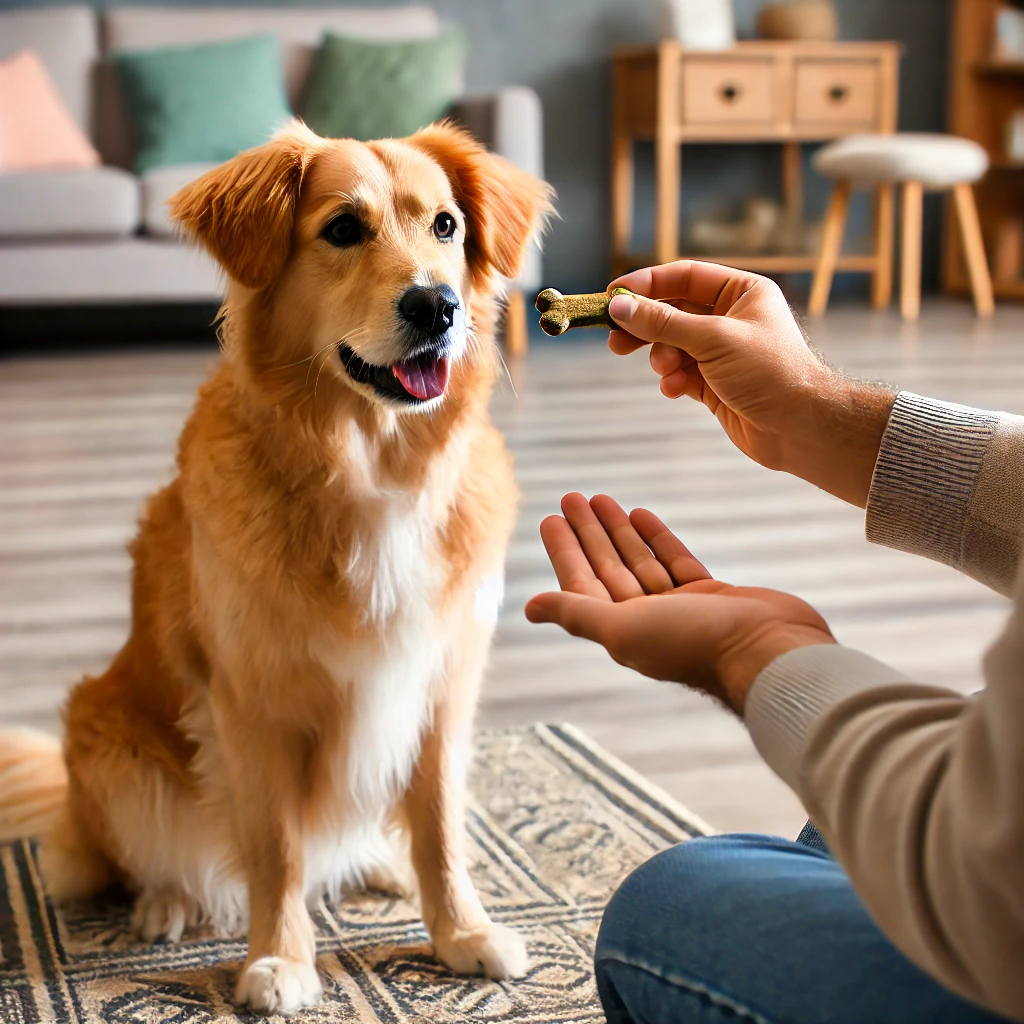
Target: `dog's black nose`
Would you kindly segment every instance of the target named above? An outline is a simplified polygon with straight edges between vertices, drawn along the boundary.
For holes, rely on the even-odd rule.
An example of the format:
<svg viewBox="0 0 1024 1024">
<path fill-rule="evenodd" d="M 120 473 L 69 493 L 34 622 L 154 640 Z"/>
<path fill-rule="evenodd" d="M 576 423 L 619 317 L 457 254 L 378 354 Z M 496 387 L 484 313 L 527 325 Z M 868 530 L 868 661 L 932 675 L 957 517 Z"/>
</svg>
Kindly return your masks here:
<svg viewBox="0 0 1024 1024">
<path fill-rule="evenodd" d="M 460 307 L 457 297 L 450 286 L 444 284 L 430 287 L 415 286 L 407 290 L 398 302 L 398 310 L 402 318 L 422 333 L 431 337 L 440 337 L 453 326 L 455 312 Z"/>
</svg>

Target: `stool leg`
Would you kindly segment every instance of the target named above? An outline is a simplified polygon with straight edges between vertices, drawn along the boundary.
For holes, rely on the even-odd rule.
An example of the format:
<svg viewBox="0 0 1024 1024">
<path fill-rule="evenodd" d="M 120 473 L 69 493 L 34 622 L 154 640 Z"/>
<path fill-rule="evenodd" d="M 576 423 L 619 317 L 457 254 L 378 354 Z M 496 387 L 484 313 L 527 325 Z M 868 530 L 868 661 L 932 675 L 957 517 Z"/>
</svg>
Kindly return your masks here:
<svg viewBox="0 0 1024 1024">
<path fill-rule="evenodd" d="M 835 271 L 841 251 L 848 211 L 851 187 L 849 181 L 838 181 L 834 187 L 824 226 L 822 242 L 812 284 L 808 310 L 811 316 L 819 316 L 824 314 L 827 308 Z"/>
<path fill-rule="evenodd" d="M 921 298 L 921 266 L 923 215 L 923 186 L 921 182 L 910 181 L 903 184 L 902 193 L 902 221 L 901 312 L 905 320 L 919 319 Z"/>
<path fill-rule="evenodd" d="M 880 310 L 888 308 L 892 297 L 894 229 L 895 187 L 892 183 L 883 183 L 878 188 L 875 213 L 875 269 L 873 273 L 871 298 L 873 309 Z"/>
<path fill-rule="evenodd" d="M 953 188 L 957 211 L 971 282 L 976 311 L 979 316 L 990 316 L 994 311 L 994 302 L 992 281 L 990 276 L 974 194 L 970 184 L 962 183 Z"/>
</svg>

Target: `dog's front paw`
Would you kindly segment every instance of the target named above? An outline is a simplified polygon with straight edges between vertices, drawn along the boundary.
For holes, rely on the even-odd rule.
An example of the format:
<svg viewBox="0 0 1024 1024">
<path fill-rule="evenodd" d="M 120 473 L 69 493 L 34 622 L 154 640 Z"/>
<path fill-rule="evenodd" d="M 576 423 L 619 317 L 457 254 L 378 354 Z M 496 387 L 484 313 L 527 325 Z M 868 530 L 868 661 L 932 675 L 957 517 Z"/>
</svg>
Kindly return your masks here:
<svg viewBox="0 0 1024 1024">
<path fill-rule="evenodd" d="M 236 988 L 235 1001 L 237 1005 L 247 1005 L 254 1011 L 260 1013 L 290 1015 L 305 1007 L 314 1006 L 321 1000 L 322 986 L 315 967 L 309 963 L 269 956 L 258 959 L 244 967 Z"/>
<path fill-rule="evenodd" d="M 455 971 L 462 974 L 476 974 L 483 973 L 496 980 L 507 980 L 523 976 L 529 968 L 529 962 L 524 941 L 516 932 L 501 925 L 489 923 L 477 930 L 454 930 L 450 935 L 434 937 L 436 956 Z"/>
</svg>

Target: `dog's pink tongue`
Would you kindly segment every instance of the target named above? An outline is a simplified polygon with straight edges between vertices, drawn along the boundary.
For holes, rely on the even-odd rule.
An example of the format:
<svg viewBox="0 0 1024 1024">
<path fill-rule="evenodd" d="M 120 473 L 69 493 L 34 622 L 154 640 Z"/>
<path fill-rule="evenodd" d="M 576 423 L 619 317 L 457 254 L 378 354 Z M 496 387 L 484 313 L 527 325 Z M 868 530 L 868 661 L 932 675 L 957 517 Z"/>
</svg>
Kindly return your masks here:
<svg viewBox="0 0 1024 1024">
<path fill-rule="evenodd" d="M 417 398 L 424 401 L 438 397 L 444 394 L 449 378 L 449 360 L 445 357 L 436 358 L 432 357 L 424 358 L 423 356 L 394 365 L 392 371 L 408 392 Z"/>
</svg>

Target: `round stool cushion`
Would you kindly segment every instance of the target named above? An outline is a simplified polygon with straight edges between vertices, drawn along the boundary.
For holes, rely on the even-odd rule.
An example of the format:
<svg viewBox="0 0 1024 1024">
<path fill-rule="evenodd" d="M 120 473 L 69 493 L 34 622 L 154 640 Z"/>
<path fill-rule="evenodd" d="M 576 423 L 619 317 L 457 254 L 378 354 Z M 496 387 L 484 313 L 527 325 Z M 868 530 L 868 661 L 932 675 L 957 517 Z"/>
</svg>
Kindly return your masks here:
<svg viewBox="0 0 1024 1024">
<path fill-rule="evenodd" d="M 948 189 L 958 184 L 974 182 L 983 176 L 989 165 L 989 157 L 984 148 L 970 140 L 945 134 L 900 133 L 853 135 L 821 148 L 814 156 L 813 165 L 823 176 L 863 184 L 886 182 L 920 181 L 927 189 Z"/>
</svg>

